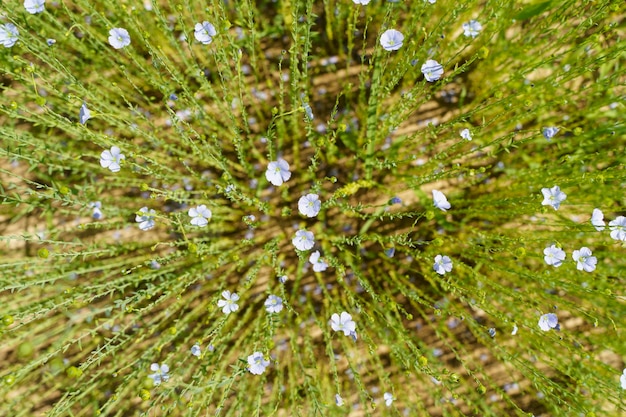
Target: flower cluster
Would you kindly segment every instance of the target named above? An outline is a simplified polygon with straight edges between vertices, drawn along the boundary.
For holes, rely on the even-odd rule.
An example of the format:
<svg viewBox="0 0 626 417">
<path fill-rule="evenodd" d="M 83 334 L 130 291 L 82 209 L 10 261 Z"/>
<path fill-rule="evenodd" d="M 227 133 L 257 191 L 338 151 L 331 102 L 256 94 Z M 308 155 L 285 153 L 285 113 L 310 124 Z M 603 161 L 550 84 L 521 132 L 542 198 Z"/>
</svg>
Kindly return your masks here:
<svg viewBox="0 0 626 417">
<path fill-rule="evenodd" d="M 626 242 L 626 217 L 622 216 L 618 216 L 608 224 L 610 232 L 610 237 L 615 240 Z M 599 209 L 595 208 L 592 213 L 591 222 L 597 231 L 602 231 L 605 229 L 606 225 L 603 212 Z"/>
</svg>

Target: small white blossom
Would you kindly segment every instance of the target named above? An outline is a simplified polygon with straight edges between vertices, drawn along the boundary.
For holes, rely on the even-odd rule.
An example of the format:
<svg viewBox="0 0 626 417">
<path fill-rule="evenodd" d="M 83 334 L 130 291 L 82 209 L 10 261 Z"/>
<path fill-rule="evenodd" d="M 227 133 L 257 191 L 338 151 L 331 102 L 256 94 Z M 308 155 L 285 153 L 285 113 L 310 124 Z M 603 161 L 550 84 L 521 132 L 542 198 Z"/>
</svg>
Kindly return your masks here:
<svg viewBox="0 0 626 417">
<path fill-rule="evenodd" d="M 482 29 L 482 25 L 476 20 L 470 20 L 469 22 L 465 23 L 463 23 L 462 27 L 464 31 L 464 36 L 469 37 L 475 38 L 479 34 Z"/>
<path fill-rule="evenodd" d="M 470 141 L 472 140 L 472 138 L 470 130 L 466 128 L 467 129 L 463 129 L 460 133 L 460 135 L 462 138 L 467 140 Z"/>
<path fill-rule="evenodd" d="M 365 5 L 370 4 L 368 3 L 372 0 L 353 0 L 353 3 L 356 4 Z"/>
<path fill-rule="evenodd" d="M 116 146 L 112 146 L 110 150 L 106 150 L 101 153 L 100 158 L 100 163 L 103 168 L 107 168 L 111 171 L 115 173 L 120 171 L 121 166 L 120 165 L 121 160 L 126 158 L 121 152 L 120 148 Z"/>
<path fill-rule="evenodd" d="M 160 367 L 158 363 L 152 363 L 149 369 L 155 373 L 148 375 L 153 381 L 155 386 L 157 386 L 164 382 L 168 381 L 169 377 L 168 373 L 169 371 L 169 366 L 165 364 L 160 365 Z"/>
<path fill-rule="evenodd" d="M 320 272 L 324 271 L 328 268 L 328 264 L 322 259 L 319 251 L 316 251 L 311 254 L 309 258 L 309 262 L 313 265 L 313 270 L 316 272 Z"/>
<path fill-rule="evenodd" d="M 352 320 L 352 316 L 346 312 L 342 312 L 340 315 L 336 313 L 331 316 L 330 324 L 332 329 L 335 331 L 343 331 L 345 336 L 349 336 L 356 331 L 356 323 Z"/>
<path fill-rule="evenodd" d="M 429 82 L 433 82 L 439 80 L 444 73 L 443 66 L 436 61 L 429 59 L 422 65 L 421 70 L 425 78 Z"/>
<path fill-rule="evenodd" d="M 32 14 L 42 13 L 45 9 L 45 0 L 25 0 L 24 2 L 24 6 L 27 11 Z"/>
<path fill-rule="evenodd" d="M 597 231 L 603 231 L 605 227 L 606 224 L 604 220 L 604 216 L 603 212 L 599 209 L 595 208 L 592 213 L 591 221 L 592 225 L 596 228 Z"/>
<path fill-rule="evenodd" d="M 551 188 L 542 188 L 541 192 L 542 192 L 544 199 L 542 202 L 542 205 L 547 205 L 552 206 L 556 211 L 560 207 L 560 203 L 564 201 L 567 197 L 565 193 L 560 190 L 559 186 L 555 186 Z"/>
<path fill-rule="evenodd" d="M 445 211 L 451 208 L 451 204 L 448 201 L 446 197 L 441 191 L 437 190 L 432 190 L 433 200 L 434 206 L 439 209 L 443 211 Z"/>
<path fill-rule="evenodd" d="M 283 302 L 282 298 L 279 297 L 274 295 L 269 295 L 264 304 L 265 307 L 267 312 L 272 313 L 279 313 L 283 308 Z"/>
<path fill-rule="evenodd" d="M 453 266 L 452 263 L 451 259 L 447 256 L 437 255 L 434 260 L 435 261 L 433 267 L 433 268 L 437 274 L 443 275 L 447 272 L 451 272 Z"/>
<path fill-rule="evenodd" d="M 547 139 L 549 141 L 558 133 L 559 129 L 558 127 L 546 127 L 542 129 L 542 133 L 545 139 Z"/>
<path fill-rule="evenodd" d="M 197 343 L 193 345 L 191 349 L 191 354 L 199 358 L 201 355 L 201 349 L 199 345 Z"/>
<path fill-rule="evenodd" d="M 273 161 L 269 163 L 265 174 L 266 178 L 269 182 L 275 186 L 279 186 L 286 182 L 291 177 L 291 173 L 289 170 L 289 164 L 284 159 L 280 158 L 276 161 Z"/>
<path fill-rule="evenodd" d="M 538 324 L 541 330 L 545 331 L 549 331 L 550 329 L 554 329 L 558 330 L 560 329 L 558 323 L 558 317 L 553 313 L 549 313 L 541 316 L 539 320 Z"/>
<path fill-rule="evenodd" d="M 583 270 L 586 272 L 591 272 L 596 269 L 597 259 L 595 256 L 592 256 L 592 252 L 588 247 L 583 247 L 579 250 L 574 250 L 572 256 L 573 260 L 577 262 L 577 270 Z"/>
<path fill-rule="evenodd" d="M 91 117 L 91 115 L 90 111 L 87 107 L 86 104 L 83 103 L 79 111 L 79 122 L 84 125 Z"/>
<path fill-rule="evenodd" d="M 335 402 L 337 406 L 342 406 L 344 404 L 344 400 L 343 399 L 339 394 L 335 394 Z"/>
<path fill-rule="evenodd" d="M 391 393 L 387 392 L 385 392 L 383 396 L 385 403 L 387 407 L 391 406 L 394 400 L 395 399 Z"/>
<path fill-rule="evenodd" d="M 152 229 L 156 223 L 154 219 L 156 213 L 154 209 L 147 210 L 149 209 L 145 206 L 138 210 L 135 220 L 138 224 L 139 222 L 139 227 L 142 231 L 146 231 Z"/>
<path fill-rule="evenodd" d="M 248 369 L 251 373 L 256 375 L 260 375 L 264 373 L 266 368 L 270 365 L 270 361 L 266 360 L 261 352 L 254 352 L 253 354 L 247 357 L 247 360 L 249 365 Z"/>
<path fill-rule="evenodd" d="M 127 30 L 123 28 L 114 28 L 109 31 L 109 36 L 108 40 L 110 45 L 116 49 L 120 49 L 128 46 L 131 42 L 129 34 Z"/>
<path fill-rule="evenodd" d="M 204 227 L 208 224 L 208 220 L 210 220 L 212 216 L 212 211 L 205 206 L 207 205 L 198 205 L 197 207 L 193 207 L 188 210 L 188 214 L 191 218 L 191 224 L 200 227 Z"/>
<path fill-rule="evenodd" d="M 550 265 L 555 267 L 559 267 L 566 258 L 566 253 L 562 249 L 555 246 L 556 245 L 552 245 L 544 249 L 544 260 L 547 265 Z"/>
<path fill-rule="evenodd" d="M 611 238 L 617 240 L 626 241 L 626 217 L 622 216 L 618 216 L 614 221 L 609 222 L 609 229 L 611 230 L 610 234 Z"/>
<path fill-rule="evenodd" d="M 10 23 L 5 23 L 7 24 L 0 25 L 0 44 L 6 48 L 10 48 L 15 45 L 19 38 L 19 32 L 17 28 L 14 24 Z"/>
<path fill-rule="evenodd" d="M 315 242 L 314 239 L 314 235 L 312 232 L 303 229 L 296 231 L 295 236 L 292 240 L 292 244 L 299 250 L 304 251 L 309 250 L 313 247 Z"/>
<path fill-rule="evenodd" d="M 626 390 L 626 367 L 623 371 L 622 375 L 620 376 L 620 380 L 621 388 L 624 390 Z"/>
<path fill-rule="evenodd" d="M 516 335 L 518 331 L 518 326 L 514 324 L 513 329 L 511 333 L 511 335 Z"/>
<path fill-rule="evenodd" d="M 231 293 L 228 289 L 222 292 L 223 300 L 219 300 L 217 306 L 222 309 L 223 313 L 227 315 L 238 310 L 240 308 L 236 302 L 241 298 L 235 293 Z"/>
<path fill-rule="evenodd" d="M 321 207 L 321 202 L 317 194 L 308 194 L 301 197 L 298 202 L 298 208 L 300 213 L 305 216 L 310 217 L 314 217 L 318 215 L 320 211 Z"/>
<path fill-rule="evenodd" d="M 382 33 L 380 40 L 381 46 L 387 51 L 395 51 L 400 49 L 403 45 L 404 37 L 402 33 L 394 29 L 389 29 Z"/>
<path fill-rule="evenodd" d="M 211 43 L 213 38 L 217 33 L 214 26 L 210 22 L 205 21 L 201 23 L 196 23 L 194 29 L 194 35 L 195 39 L 203 44 L 207 45 Z"/>
</svg>

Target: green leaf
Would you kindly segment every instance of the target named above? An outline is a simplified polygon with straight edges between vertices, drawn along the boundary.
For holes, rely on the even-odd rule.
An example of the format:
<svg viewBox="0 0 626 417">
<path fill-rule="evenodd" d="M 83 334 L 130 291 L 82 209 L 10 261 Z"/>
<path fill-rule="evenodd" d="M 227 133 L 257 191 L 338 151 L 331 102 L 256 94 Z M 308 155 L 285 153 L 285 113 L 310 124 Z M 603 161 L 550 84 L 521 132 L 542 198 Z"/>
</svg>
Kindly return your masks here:
<svg viewBox="0 0 626 417">
<path fill-rule="evenodd" d="M 553 0 L 549 0 L 543 2 L 531 5 L 528 6 L 516 15 L 514 19 L 518 21 L 522 21 L 527 20 L 535 16 L 540 14 L 549 8 L 549 7 Z"/>
</svg>

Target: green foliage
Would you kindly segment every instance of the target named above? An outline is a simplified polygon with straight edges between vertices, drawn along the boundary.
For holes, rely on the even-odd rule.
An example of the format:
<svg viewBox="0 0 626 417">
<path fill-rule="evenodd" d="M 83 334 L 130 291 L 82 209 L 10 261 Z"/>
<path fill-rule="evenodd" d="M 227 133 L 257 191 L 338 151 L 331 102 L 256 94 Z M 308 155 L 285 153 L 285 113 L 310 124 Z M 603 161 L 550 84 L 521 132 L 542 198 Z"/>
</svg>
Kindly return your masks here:
<svg viewBox="0 0 626 417">
<path fill-rule="evenodd" d="M 19 31 L 19 42 L 0 50 L 0 219 L 2 223 L 0 277 L 0 415 L 334 416 L 353 415 L 618 416 L 625 410 L 620 380 L 625 358 L 625 244 L 589 223 L 593 208 L 601 208 L 608 222 L 625 213 L 624 32 L 621 1 L 547 1 L 373 1 L 364 7 L 347 0 L 120 1 L 114 2 L 47 2 L 45 12 L 29 15 L 21 1 L 5 2 L 0 24 L 13 23 Z M 313 272 L 308 251 L 296 251 L 291 241 L 297 228 L 312 231 L 328 270 Z M 269 161 L 287 160 L 292 178 L 273 188 L 264 175 Z M 331 314 L 349 312 L 356 323 L 357 341 L 331 329 Z M 323 206 L 317 218 L 300 215 L 297 200 L 307 193 L 319 194 Z M 571 253 L 588 246 L 599 261 L 594 272 L 579 271 Z M 100 166 L 100 154 L 116 145 L 125 156 L 117 173 Z M 557 185 L 568 195 L 558 210 L 542 205 L 542 189 Z M 382 32 L 392 28 L 404 33 L 403 47 L 391 53 L 379 45 Z M 213 212 L 206 228 L 191 225 L 188 209 L 204 204 Z M 568 254 L 562 266 L 546 266 L 543 250 L 554 243 Z M 194 39 L 194 24 L 212 22 L 217 32 L 208 46 Z M 427 83 L 419 68 L 430 58 L 444 67 L 442 79 Z M 107 41 L 111 28 L 126 28 L 131 44 L 116 50 Z M 247 357 L 260 351 L 271 363 L 262 375 L 251 374 Z M 239 295 L 238 310 L 226 315 L 217 304 L 226 290 Z M 140 231 L 136 220 L 143 206 L 155 210 L 153 229 Z M 545 313 L 557 313 L 561 330 L 541 331 L 537 320 Z M 451 258 L 454 269 L 442 276 L 432 269 L 438 254 Z M 433 207 L 432 189 L 444 191 L 452 207 L 446 212 Z M 284 310 L 268 314 L 263 304 L 270 294 L 283 298 Z M 464 36 L 462 25 L 474 18 L 483 25 L 477 38 Z M 152 363 L 169 365 L 168 379 L 156 382 Z M 92 117 L 80 124 L 79 111 L 84 103 Z M 549 141 L 541 133 L 544 127 L 560 128 Z M 396 399 L 388 407 L 382 397 L 386 391 Z M 471 142 L 459 136 L 462 129 L 470 129 Z M 196 343 L 202 350 L 197 358 L 190 351 Z M 334 404 L 338 393 L 346 404 Z"/>
</svg>

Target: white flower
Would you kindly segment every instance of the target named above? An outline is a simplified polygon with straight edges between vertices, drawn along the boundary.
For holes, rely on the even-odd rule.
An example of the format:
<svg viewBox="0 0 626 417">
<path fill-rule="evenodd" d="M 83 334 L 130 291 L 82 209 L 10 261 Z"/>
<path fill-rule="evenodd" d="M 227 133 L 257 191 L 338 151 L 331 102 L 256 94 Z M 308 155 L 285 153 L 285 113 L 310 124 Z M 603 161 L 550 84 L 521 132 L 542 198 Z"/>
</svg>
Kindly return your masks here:
<svg viewBox="0 0 626 417">
<path fill-rule="evenodd" d="M 511 333 L 511 335 L 516 335 L 518 331 L 518 326 L 514 324 L 513 329 Z"/>
<path fill-rule="evenodd" d="M 451 259 L 447 256 L 437 255 L 434 260 L 435 261 L 433 267 L 433 268 L 437 274 L 443 275 L 447 272 L 450 272 L 452 269 L 452 263 Z"/>
<path fill-rule="evenodd" d="M 599 209 L 595 208 L 592 213 L 591 221 L 592 225 L 596 228 L 597 231 L 601 231 L 604 230 L 606 224 L 604 220 L 604 216 L 603 212 Z"/>
<path fill-rule="evenodd" d="M 42 13 L 45 9 L 45 5 L 44 7 L 45 0 L 25 0 L 24 2 L 24 6 L 27 11 L 32 14 Z"/>
<path fill-rule="evenodd" d="M 160 365 L 160 367 L 158 363 L 152 363 L 149 369 L 155 373 L 148 375 L 154 381 L 154 385 L 157 386 L 161 384 L 161 382 L 166 382 L 169 378 L 168 371 L 169 373 L 169 366 L 165 364 Z"/>
<path fill-rule="evenodd" d="M 611 238 L 617 240 L 626 241 L 626 217 L 622 216 L 618 216 L 614 221 L 609 222 L 609 227 L 611 231 L 610 234 Z"/>
<path fill-rule="evenodd" d="M 89 109 L 87 108 L 86 104 L 83 103 L 79 111 L 79 122 L 82 124 L 86 124 L 87 120 L 91 118 L 91 114 Z"/>
<path fill-rule="evenodd" d="M 279 313 L 283 308 L 283 302 L 282 298 L 279 297 L 274 295 L 269 295 L 264 304 L 265 307 L 267 312 L 272 313 Z"/>
<path fill-rule="evenodd" d="M 435 60 L 431 60 L 429 59 L 422 65 L 421 70 L 425 78 L 428 82 L 432 82 L 438 80 L 443 74 L 443 66 Z"/>
<path fill-rule="evenodd" d="M 464 31 L 464 36 L 469 37 L 475 38 L 479 34 L 482 29 L 482 26 L 478 21 L 474 20 L 470 20 L 469 22 L 465 23 L 463 23 L 462 27 Z"/>
<path fill-rule="evenodd" d="M 201 349 L 199 345 L 197 343 L 193 345 L 191 349 L 191 354 L 199 358 L 201 354 Z"/>
<path fill-rule="evenodd" d="M 388 392 L 385 392 L 383 396 L 386 406 L 391 406 L 394 400 L 394 398 L 392 394 Z"/>
<path fill-rule="evenodd" d="M 111 171 L 115 173 L 120 170 L 120 163 L 122 159 L 125 159 L 125 156 L 121 152 L 120 148 L 116 146 L 112 146 L 110 150 L 106 150 L 101 153 L 100 158 L 100 163 L 103 168 L 107 168 Z"/>
<path fill-rule="evenodd" d="M 626 390 L 626 367 L 623 371 L 623 373 L 620 377 L 620 381 L 621 387 L 622 389 Z"/>
<path fill-rule="evenodd" d="M 236 304 L 240 297 L 236 293 L 232 293 L 228 290 L 222 291 L 222 296 L 225 300 L 218 300 L 218 307 L 221 308 L 224 314 L 229 314 L 238 310 L 239 308 L 238 304 Z"/>
<path fill-rule="evenodd" d="M 280 158 L 276 161 L 269 162 L 265 175 L 267 180 L 272 184 L 276 186 L 280 186 L 285 182 L 291 177 L 291 173 L 289 170 L 289 164 L 284 159 Z"/>
<path fill-rule="evenodd" d="M 256 375 L 260 375 L 264 373 L 266 368 L 270 365 L 270 362 L 264 358 L 262 352 L 254 352 L 253 354 L 247 357 L 247 360 L 249 365 L 248 369 L 251 373 Z"/>
<path fill-rule="evenodd" d="M 188 214 L 191 218 L 191 224 L 199 227 L 203 227 L 207 225 L 209 220 L 212 216 L 212 211 L 205 206 L 207 205 L 198 205 L 197 207 L 193 207 L 188 210 Z"/>
<path fill-rule="evenodd" d="M 558 317 L 553 313 L 549 313 L 541 316 L 539 320 L 538 324 L 541 330 L 545 331 L 549 331 L 550 329 L 554 329 L 559 330 L 560 328 L 558 324 Z"/>
<path fill-rule="evenodd" d="M 108 40 L 110 45 L 116 49 L 120 49 L 128 46 L 131 42 L 129 34 L 127 30 L 123 28 L 114 28 L 109 31 L 109 36 Z"/>
<path fill-rule="evenodd" d="M 278 278 L 280 283 L 284 284 L 288 279 L 287 275 L 283 275 Z"/>
<path fill-rule="evenodd" d="M 298 208 L 300 213 L 305 216 L 310 217 L 314 217 L 318 215 L 320 211 L 321 207 L 321 202 L 317 194 L 308 194 L 301 197 L 298 202 Z"/>
<path fill-rule="evenodd" d="M 19 32 L 17 28 L 14 24 L 10 23 L 5 24 L 0 26 L 0 42 L 5 48 L 9 48 L 15 45 L 19 38 Z"/>
<path fill-rule="evenodd" d="M 299 250 L 303 251 L 312 249 L 315 243 L 314 238 L 314 234 L 311 232 L 303 229 L 296 231 L 295 236 L 292 240 L 292 244 Z"/>
<path fill-rule="evenodd" d="M 342 312 L 340 315 L 336 313 L 331 316 L 330 324 L 332 329 L 335 331 L 343 331 L 345 336 L 349 336 L 353 333 L 355 333 L 356 327 L 356 323 L 352 320 L 352 316 L 346 312 Z"/>
<path fill-rule="evenodd" d="M 473 140 L 472 139 L 471 133 L 469 129 L 465 128 L 467 129 L 463 129 L 460 133 L 460 136 L 465 139 L 469 141 Z"/>
<path fill-rule="evenodd" d="M 320 272 L 324 271 L 328 268 L 328 264 L 319 256 L 321 256 L 319 251 L 316 251 L 311 254 L 309 258 L 309 262 L 313 265 L 313 270 L 316 272 Z"/>
<path fill-rule="evenodd" d="M 343 399 L 339 394 L 335 394 L 335 402 L 337 406 L 342 406 L 344 403 Z"/>
<path fill-rule="evenodd" d="M 562 192 L 558 186 L 555 186 L 551 188 L 542 188 L 541 192 L 542 192 L 544 199 L 542 202 L 542 205 L 551 205 L 556 211 L 559 207 L 561 202 L 562 202 L 567 198 L 566 194 Z"/>
<path fill-rule="evenodd" d="M 353 3 L 356 4 L 365 5 L 370 4 L 368 3 L 372 0 L 353 0 Z"/>
<path fill-rule="evenodd" d="M 196 23 L 194 29 L 194 35 L 195 39 L 203 44 L 207 45 L 212 42 L 212 37 L 216 35 L 216 31 L 214 26 L 210 22 L 205 21 L 201 23 Z"/>
<path fill-rule="evenodd" d="M 592 256 L 592 252 L 588 247 L 583 247 L 579 250 L 574 250 L 572 256 L 573 260 L 577 262 L 577 270 L 583 270 L 586 272 L 591 272 L 596 269 L 597 259 L 595 256 Z"/>
<path fill-rule="evenodd" d="M 546 127 L 542 129 L 542 133 L 545 138 L 549 141 L 558 133 L 559 129 L 558 127 Z"/>
<path fill-rule="evenodd" d="M 451 205 L 444 194 L 438 190 L 432 190 L 433 199 L 434 205 L 435 207 L 441 209 L 439 210 L 445 211 L 451 208 Z"/>
<path fill-rule="evenodd" d="M 147 207 L 142 207 L 137 213 L 135 221 L 139 223 L 139 227 L 142 231 L 146 231 L 151 229 L 154 227 L 155 223 L 154 217 L 156 213 L 154 209 L 150 209 L 149 211 Z"/>
<path fill-rule="evenodd" d="M 382 33 L 380 40 L 381 46 L 387 51 L 395 51 L 400 49 L 403 45 L 404 37 L 402 33 L 394 29 L 389 29 Z"/>
<path fill-rule="evenodd" d="M 436 2 L 436 0 L 424 0 L 422 1 L 427 2 L 431 4 L 435 4 Z"/>
<path fill-rule="evenodd" d="M 566 255 L 564 251 L 560 248 L 556 247 L 555 245 L 551 245 L 551 246 L 544 249 L 544 260 L 547 264 L 555 267 L 559 267 L 565 259 Z"/>
</svg>

